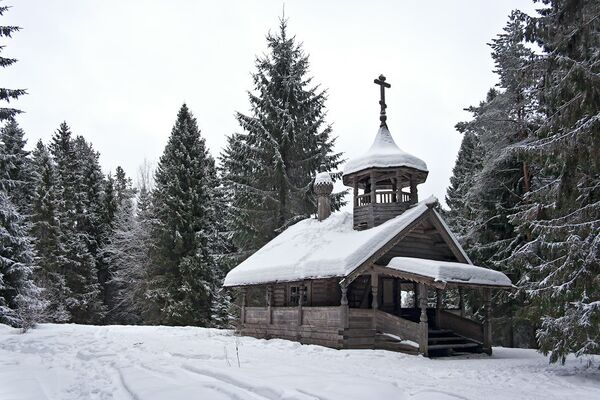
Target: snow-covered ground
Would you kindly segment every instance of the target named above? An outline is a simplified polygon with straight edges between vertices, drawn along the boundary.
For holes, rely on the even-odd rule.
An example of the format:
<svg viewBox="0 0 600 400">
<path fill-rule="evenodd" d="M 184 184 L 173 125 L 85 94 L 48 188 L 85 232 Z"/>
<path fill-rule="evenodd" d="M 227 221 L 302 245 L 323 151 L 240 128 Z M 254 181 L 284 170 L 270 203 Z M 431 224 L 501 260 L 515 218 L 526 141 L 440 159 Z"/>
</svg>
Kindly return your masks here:
<svg viewBox="0 0 600 400">
<path fill-rule="evenodd" d="M 600 399 L 600 371 L 594 368 L 586 368 L 582 360 L 569 360 L 566 366 L 548 365 L 547 359 L 532 350 L 495 348 L 493 357 L 479 355 L 468 358 L 430 359 L 384 351 L 360 350 L 339 351 L 317 346 L 309 346 L 281 340 L 261 340 L 233 336 L 231 332 L 189 327 L 137 327 L 115 326 L 43 325 L 25 335 L 0 324 L 0 400 L 25 399 L 133 399 L 138 400 L 161 399 L 170 400 L 211 399 L 486 399 Z"/>
</svg>

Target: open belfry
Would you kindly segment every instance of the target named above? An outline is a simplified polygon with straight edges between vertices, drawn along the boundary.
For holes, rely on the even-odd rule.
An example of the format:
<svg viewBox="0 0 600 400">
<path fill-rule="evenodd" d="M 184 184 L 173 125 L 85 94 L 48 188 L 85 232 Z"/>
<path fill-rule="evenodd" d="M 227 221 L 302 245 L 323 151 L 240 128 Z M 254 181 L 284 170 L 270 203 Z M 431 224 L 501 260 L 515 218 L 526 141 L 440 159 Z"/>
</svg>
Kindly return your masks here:
<svg viewBox="0 0 600 400">
<path fill-rule="evenodd" d="M 467 352 L 491 352 L 492 337 L 490 315 L 491 291 L 495 289 L 512 289 L 513 285 L 508 277 L 500 272 L 472 265 L 470 260 L 435 208 L 438 200 L 431 196 L 419 202 L 417 186 L 426 180 L 429 171 L 424 161 L 400 149 L 394 140 L 387 125 L 385 90 L 391 86 L 381 74 L 375 82 L 380 88 L 380 125 L 372 145 L 364 155 L 348 161 L 343 170 L 343 183 L 352 188 L 353 213 L 343 212 L 331 213 L 330 196 L 333 190 L 333 182 L 329 173 L 323 171 L 316 175 L 313 185 L 318 204 L 317 217 L 303 220 L 290 227 L 228 273 L 224 283 L 225 288 L 240 288 L 242 295 L 241 334 L 262 338 L 281 338 L 336 348 L 378 348 L 432 356 L 452 355 Z M 471 319 L 463 301 L 466 291 L 478 291 L 484 302 L 484 317 L 482 321 Z"/>
</svg>

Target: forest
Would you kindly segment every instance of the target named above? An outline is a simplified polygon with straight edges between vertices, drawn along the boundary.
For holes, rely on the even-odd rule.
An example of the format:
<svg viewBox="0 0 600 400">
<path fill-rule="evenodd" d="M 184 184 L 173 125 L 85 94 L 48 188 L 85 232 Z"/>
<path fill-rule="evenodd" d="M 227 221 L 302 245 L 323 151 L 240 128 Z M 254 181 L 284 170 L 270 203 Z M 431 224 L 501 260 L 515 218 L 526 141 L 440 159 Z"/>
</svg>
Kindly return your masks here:
<svg viewBox="0 0 600 400">
<path fill-rule="evenodd" d="M 192 110 L 184 103 L 177 114 L 166 146 L 156 165 L 144 164 L 139 171 L 103 171 L 94 145 L 63 122 L 56 128 L 50 141 L 30 144 L 19 124 L 20 110 L 10 107 L 10 102 L 28 94 L 24 89 L 0 89 L 2 127 L 0 133 L 0 322 L 27 330 L 42 322 L 106 325 L 121 324 L 192 326 L 227 328 L 235 324 L 237 312 L 235 294 L 221 289 L 222 279 L 229 270 L 294 223 L 314 215 L 317 208 L 311 185 L 320 167 L 330 171 L 337 181 L 344 156 L 335 149 L 336 138 L 327 115 L 327 91 L 315 84 L 309 74 L 309 56 L 295 36 L 289 34 L 286 19 L 281 19 L 278 30 L 266 36 L 267 52 L 257 57 L 248 94 L 250 113 L 236 112 L 240 132 L 228 134 L 226 147 L 217 153 L 208 149 Z M 564 362 L 568 355 L 600 354 L 600 2 L 589 0 L 543 0 L 535 17 L 516 10 L 509 15 L 504 30 L 489 42 L 498 83 L 482 95 L 483 101 L 467 108 L 472 117 L 455 125 L 462 139 L 446 198 L 444 216 L 475 264 L 505 272 L 519 289 L 496 294 L 493 303 L 494 330 L 498 332 L 499 346 L 537 348 L 554 362 Z M 1 48 L 0 66 L 18 68 L 17 60 L 4 54 L 10 49 Z M 18 26 L 0 26 L 0 38 L 8 40 L 19 32 Z M 481 298 L 468 298 L 468 306 L 475 317 L 481 312 Z M 332 205 L 338 211 L 345 203 L 345 191 L 333 194 Z M 10 10 L 4 5 L 0 7 L 0 17 Z"/>
</svg>

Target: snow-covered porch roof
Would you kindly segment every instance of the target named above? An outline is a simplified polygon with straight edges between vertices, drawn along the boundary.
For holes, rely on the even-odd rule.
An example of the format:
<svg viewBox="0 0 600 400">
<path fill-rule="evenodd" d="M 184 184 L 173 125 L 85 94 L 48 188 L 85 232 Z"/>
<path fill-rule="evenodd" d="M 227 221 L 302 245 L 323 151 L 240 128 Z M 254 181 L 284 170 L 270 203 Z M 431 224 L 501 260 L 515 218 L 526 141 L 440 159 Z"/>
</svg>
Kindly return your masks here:
<svg viewBox="0 0 600 400">
<path fill-rule="evenodd" d="M 509 289 L 514 288 L 511 281 L 504 273 L 486 268 L 480 267 L 470 264 L 425 259 L 408 257 L 396 257 L 391 259 L 386 266 L 376 266 L 379 273 L 394 276 L 421 283 L 424 283 L 442 289 L 456 287 L 484 287 Z"/>
</svg>

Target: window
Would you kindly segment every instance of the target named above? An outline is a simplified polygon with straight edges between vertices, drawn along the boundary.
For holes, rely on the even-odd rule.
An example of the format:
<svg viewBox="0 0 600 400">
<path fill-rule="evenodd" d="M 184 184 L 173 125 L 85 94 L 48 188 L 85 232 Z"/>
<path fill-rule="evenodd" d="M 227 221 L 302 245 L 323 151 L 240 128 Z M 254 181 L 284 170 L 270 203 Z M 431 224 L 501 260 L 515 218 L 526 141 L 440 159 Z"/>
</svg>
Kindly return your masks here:
<svg viewBox="0 0 600 400">
<path fill-rule="evenodd" d="M 303 297 L 302 300 L 303 305 L 307 303 L 307 287 L 305 286 L 296 285 L 292 285 L 289 292 L 290 294 L 289 298 L 290 300 L 290 305 L 296 305 L 298 304 L 299 294 L 302 290 Z"/>
</svg>

